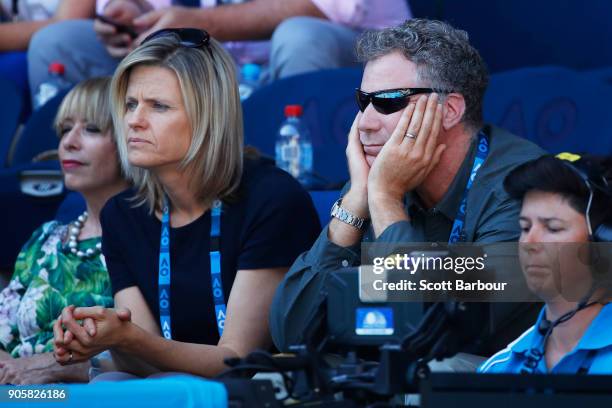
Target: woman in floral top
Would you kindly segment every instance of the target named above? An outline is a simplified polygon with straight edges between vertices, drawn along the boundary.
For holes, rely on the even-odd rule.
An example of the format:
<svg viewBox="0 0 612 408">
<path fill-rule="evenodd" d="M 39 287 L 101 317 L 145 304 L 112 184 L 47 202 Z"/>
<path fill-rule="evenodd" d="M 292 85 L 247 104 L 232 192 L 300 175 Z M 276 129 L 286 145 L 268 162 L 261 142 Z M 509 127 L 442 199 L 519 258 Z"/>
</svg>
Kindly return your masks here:
<svg viewBox="0 0 612 408">
<path fill-rule="evenodd" d="M 110 307 L 113 302 L 109 279 L 101 249 L 99 213 L 107 199 L 128 187 L 121 174 L 113 133 L 109 101 L 109 78 L 99 78 L 85 81 L 78 85 L 67 95 L 59 109 L 55 124 L 60 140 L 58 151 L 66 187 L 82 193 L 87 205 L 87 211 L 67 226 L 52 220 L 35 231 L 19 253 L 10 283 L 0 294 L 0 384 L 13 384 L 88 381 L 89 362 L 63 367 L 56 363 L 53 357 L 53 323 L 67 305 Z"/>
</svg>

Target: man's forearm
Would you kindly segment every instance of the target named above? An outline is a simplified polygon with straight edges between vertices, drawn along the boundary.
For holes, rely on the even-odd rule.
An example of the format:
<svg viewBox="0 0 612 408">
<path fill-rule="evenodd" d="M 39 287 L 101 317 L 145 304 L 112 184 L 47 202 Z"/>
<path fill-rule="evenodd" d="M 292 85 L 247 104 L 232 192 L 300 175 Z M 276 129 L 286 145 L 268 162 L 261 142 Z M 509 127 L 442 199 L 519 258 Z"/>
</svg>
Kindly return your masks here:
<svg viewBox="0 0 612 408">
<path fill-rule="evenodd" d="M 348 247 L 359 243 L 363 235 L 363 232 L 355 227 L 349 225 L 333 217 L 329 225 L 328 233 L 328 237 L 331 242 L 339 246 L 344 247 Z"/>
<path fill-rule="evenodd" d="M 324 14 L 309 0 L 254 0 L 246 3 L 219 6 L 197 10 L 201 24 L 201 28 L 205 29 L 216 39 L 222 41 L 259 40 L 269 39 L 277 26 L 287 18 L 295 16 L 308 16 L 326 18 Z"/>
<path fill-rule="evenodd" d="M 10 354 L 4 350 L 0 350 L 0 361 L 12 358 Z"/>
<path fill-rule="evenodd" d="M 376 237 L 378 237 L 390 226 L 400 221 L 409 221 L 409 218 L 404 207 L 404 204 L 401 199 L 384 195 L 379 195 L 375 196 L 369 197 L 369 205 L 373 228 Z"/>
<path fill-rule="evenodd" d="M 52 352 L 46 352 L 48 353 L 36 354 L 30 357 L 24 357 L 22 358 L 32 359 L 29 364 L 30 376 L 30 382 L 35 383 L 76 382 L 89 382 L 89 371 L 90 365 L 89 361 L 63 366 L 57 363 Z"/>
<path fill-rule="evenodd" d="M 42 21 L 29 21 L 19 22 L 0 24 L 0 51 L 13 51 L 26 50 L 33 34 L 39 29 L 54 21 L 52 20 L 44 20 Z"/>
<path fill-rule="evenodd" d="M 333 217 L 329 224 L 328 233 L 328 238 L 330 242 L 342 247 L 349 247 L 358 244 L 361 240 L 363 236 L 363 231 L 353 226 L 347 224 Z M 341 205 L 345 210 L 358 217 L 365 219 L 369 217 L 367 202 L 367 192 L 366 188 L 360 189 L 353 186 L 342 199 Z"/>
<path fill-rule="evenodd" d="M 53 368 L 53 374 L 54 380 L 51 382 L 65 382 L 69 383 L 76 382 L 89 382 L 89 370 L 91 366 L 89 361 L 84 362 L 71 365 L 63 366 L 59 365 L 53 358 L 55 364 Z M 52 358 L 54 357 L 50 352 Z"/>
<path fill-rule="evenodd" d="M 27 50 L 30 41 L 33 35 L 40 29 L 47 25 L 68 19 L 81 19 L 93 17 L 95 9 L 95 0 L 63 0 L 58 6 L 56 13 L 53 17 L 45 20 L 12 22 L 0 24 L 0 51 L 10 51 Z"/>
</svg>

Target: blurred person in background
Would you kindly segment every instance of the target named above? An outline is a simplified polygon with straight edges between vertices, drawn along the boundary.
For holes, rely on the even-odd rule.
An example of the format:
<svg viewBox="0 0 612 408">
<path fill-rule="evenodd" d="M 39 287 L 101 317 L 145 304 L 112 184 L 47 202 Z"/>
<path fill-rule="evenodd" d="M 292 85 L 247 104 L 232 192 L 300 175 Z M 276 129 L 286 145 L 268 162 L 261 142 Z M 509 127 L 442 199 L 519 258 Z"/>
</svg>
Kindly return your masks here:
<svg viewBox="0 0 612 408">
<path fill-rule="evenodd" d="M 97 0 L 97 12 L 124 27 L 103 22 L 99 19 L 64 22 L 47 27 L 35 36 L 28 58 L 30 86 L 33 93 L 47 78 L 47 68 L 50 62 L 59 60 L 66 65 L 66 78 L 73 83 L 93 75 L 110 75 L 122 58 L 152 32 L 165 28 L 190 27 L 205 29 L 215 38 L 223 42 L 238 64 L 249 63 L 270 64 L 265 77 L 270 80 L 320 69 L 357 65 L 353 45 L 356 37 L 363 29 L 380 28 L 397 24 L 411 17 L 406 0 L 301 0 L 203 1 L 137 0 Z"/>
<path fill-rule="evenodd" d="M 116 309 L 97 307 L 66 307 L 55 327 L 56 360 L 62 364 L 81 363 L 103 350 L 111 349 L 114 368 L 123 372 L 100 374 L 101 379 L 126 379 L 166 372 L 184 372 L 207 377 L 214 376 L 225 368 L 224 358 L 243 356 L 256 349 L 270 347 L 268 312 L 274 290 L 297 255 L 311 245 L 320 228 L 317 214 L 308 194 L 292 176 L 274 166 L 273 162 L 252 154 L 243 154 L 242 112 L 233 62 L 223 47 L 203 30 L 188 29 L 160 30 L 122 60 L 113 77 L 112 93 L 118 145 L 123 167 L 136 187 L 111 199 L 102 212 L 103 250 L 111 279 Z M 85 319 L 83 327 L 76 321 Z"/>
<path fill-rule="evenodd" d="M 90 18 L 94 17 L 95 0 L 0 0 L 0 78 L 9 79 L 14 83 L 25 93 L 29 93 L 27 71 L 27 60 L 25 52 L 28 48 L 31 39 L 36 31 L 50 24 L 65 20 Z"/>
<path fill-rule="evenodd" d="M 612 374 L 612 306 L 609 302 L 612 294 L 612 260 L 610 248 L 612 240 L 612 157 L 598 157 L 563 153 L 556 157 L 546 156 L 519 166 L 505 178 L 504 187 L 511 196 L 521 201 L 519 259 L 529 289 L 546 303 L 535 324 L 509 345 L 486 361 L 478 370 L 483 373 L 501 373 Z"/>
<path fill-rule="evenodd" d="M 55 124 L 60 140 L 58 151 L 66 187 L 80 193 L 85 199 L 87 211 L 66 226 L 56 221 L 49 221 L 35 231 L 18 256 L 11 282 L 0 294 L 0 384 L 24 384 L 58 382 L 82 382 L 88 380 L 89 362 L 69 367 L 59 366 L 53 357 L 53 324 L 63 308 L 69 305 L 92 306 L 112 306 L 113 302 L 108 272 L 101 252 L 101 229 L 99 215 L 104 204 L 109 198 L 129 186 L 122 176 L 113 131 L 109 100 L 110 78 L 95 78 L 80 83 L 64 98 L 57 115 Z"/>
<path fill-rule="evenodd" d="M 94 17 L 95 0 L 51 0 L 45 1 L 39 0 L 23 1 L 1 0 L 0 5 L 0 11 L 3 17 L 0 27 L 0 52 L 23 50 L 27 49 L 31 38 L 37 30 L 48 25 L 62 20 L 90 18 Z"/>
</svg>

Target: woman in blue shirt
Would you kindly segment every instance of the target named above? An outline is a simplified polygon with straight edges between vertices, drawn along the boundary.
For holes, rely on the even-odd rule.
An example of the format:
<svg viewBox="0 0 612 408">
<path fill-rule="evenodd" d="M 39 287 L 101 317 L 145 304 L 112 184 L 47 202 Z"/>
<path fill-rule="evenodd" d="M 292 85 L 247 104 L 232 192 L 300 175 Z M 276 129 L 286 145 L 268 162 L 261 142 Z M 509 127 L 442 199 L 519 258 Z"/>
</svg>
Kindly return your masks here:
<svg viewBox="0 0 612 408">
<path fill-rule="evenodd" d="M 519 373 L 612 374 L 612 306 L 609 302 L 611 266 L 609 244 L 612 239 L 612 184 L 609 180 L 612 173 L 611 158 L 599 158 L 563 153 L 556 157 L 546 156 L 519 166 L 505 178 L 504 186 L 511 196 L 522 201 L 520 219 L 521 233 L 519 247 L 520 263 L 529 288 L 546 303 L 535 325 L 513 342 L 482 364 L 478 371 L 482 373 Z"/>
</svg>

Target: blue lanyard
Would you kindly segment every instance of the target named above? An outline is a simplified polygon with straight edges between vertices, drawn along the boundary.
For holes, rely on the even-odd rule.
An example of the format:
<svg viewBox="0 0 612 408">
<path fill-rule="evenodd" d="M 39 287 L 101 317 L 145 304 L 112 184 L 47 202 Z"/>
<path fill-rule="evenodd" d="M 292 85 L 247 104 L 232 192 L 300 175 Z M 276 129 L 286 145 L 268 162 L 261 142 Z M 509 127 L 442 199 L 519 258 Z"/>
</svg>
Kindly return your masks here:
<svg viewBox="0 0 612 408">
<path fill-rule="evenodd" d="M 159 262 L 158 285 L 158 289 L 160 320 L 160 325 L 164 338 L 171 339 L 170 294 L 171 275 L 170 254 L 170 214 L 168 200 L 164 195 L 162 214 Z M 222 204 L 220 200 L 214 200 L 211 211 L 210 258 L 211 289 L 215 307 L 215 315 L 219 336 L 222 336 L 224 327 L 226 312 L 226 307 L 223 289 L 221 271 L 220 236 L 221 216 Z"/>
<path fill-rule="evenodd" d="M 489 144 L 487 136 L 481 131 L 478 137 L 478 142 L 477 151 L 469 178 L 465 188 L 461 202 L 451 230 L 451 233 L 448 242 L 449 244 L 453 244 L 461 240 L 462 242 L 465 238 L 463 232 L 465 221 L 468 194 L 472 186 L 477 174 L 485 160 L 489 152 Z"/>
</svg>

